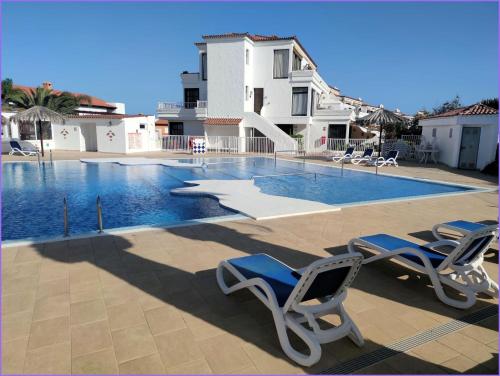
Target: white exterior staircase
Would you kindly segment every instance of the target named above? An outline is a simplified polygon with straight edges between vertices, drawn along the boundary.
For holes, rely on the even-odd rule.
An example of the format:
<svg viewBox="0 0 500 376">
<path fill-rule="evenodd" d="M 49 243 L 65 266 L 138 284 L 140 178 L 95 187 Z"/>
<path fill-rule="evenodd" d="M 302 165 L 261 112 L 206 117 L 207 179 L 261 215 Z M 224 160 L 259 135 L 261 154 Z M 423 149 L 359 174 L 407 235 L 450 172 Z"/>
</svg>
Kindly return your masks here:
<svg viewBox="0 0 500 376">
<path fill-rule="evenodd" d="M 298 145 L 296 140 L 288 135 L 272 122 L 260 115 L 254 112 L 244 112 L 243 117 L 243 121 L 242 123 L 244 127 L 252 127 L 256 129 L 263 134 L 268 138 L 274 142 L 275 146 L 275 151 L 298 151 Z"/>
</svg>

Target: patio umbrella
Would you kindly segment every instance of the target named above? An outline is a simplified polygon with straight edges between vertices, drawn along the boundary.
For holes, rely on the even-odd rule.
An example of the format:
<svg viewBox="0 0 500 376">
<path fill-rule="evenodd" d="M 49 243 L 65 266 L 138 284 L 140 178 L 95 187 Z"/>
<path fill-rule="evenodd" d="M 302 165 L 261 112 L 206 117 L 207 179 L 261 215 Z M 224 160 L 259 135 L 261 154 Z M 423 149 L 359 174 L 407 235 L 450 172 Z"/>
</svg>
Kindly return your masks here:
<svg viewBox="0 0 500 376">
<path fill-rule="evenodd" d="M 358 120 L 358 121 L 366 125 L 374 124 L 380 126 L 379 135 L 379 157 L 381 154 L 381 142 L 383 127 L 386 126 L 403 126 L 408 121 L 403 117 L 393 112 L 385 109 L 382 104 L 378 110 Z"/>
<path fill-rule="evenodd" d="M 36 131 L 36 125 L 38 122 L 39 130 L 42 156 L 44 156 L 43 140 L 42 123 L 44 121 L 57 122 L 64 123 L 64 116 L 46 107 L 42 106 L 35 106 L 18 113 L 11 117 L 11 121 L 14 121 L 18 123 L 24 121 L 33 122 L 35 125 L 35 133 Z"/>
</svg>

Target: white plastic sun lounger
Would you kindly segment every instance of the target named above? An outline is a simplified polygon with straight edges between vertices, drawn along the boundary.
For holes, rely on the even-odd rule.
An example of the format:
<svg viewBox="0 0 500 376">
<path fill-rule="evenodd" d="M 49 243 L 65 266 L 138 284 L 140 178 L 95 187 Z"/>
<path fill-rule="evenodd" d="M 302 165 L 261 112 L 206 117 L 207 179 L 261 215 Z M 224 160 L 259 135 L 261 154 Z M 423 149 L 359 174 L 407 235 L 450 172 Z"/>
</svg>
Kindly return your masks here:
<svg viewBox="0 0 500 376">
<path fill-rule="evenodd" d="M 448 239 L 441 234 L 442 229 L 445 229 L 460 233 L 463 236 L 465 236 L 476 230 L 485 228 L 489 225 L 479 223 L 462 220 L 453 221 L 444 223 L 437 224 L 432 228 L 432 232 L 436 239 L 443 240 Z M 497 227 L 497 238 L 498 236 L 498 224 Z"/>
<path fill-rule="evenodd" d="M 386 157 L 387 158 L 381 157 L 379 157 L 375 159 L 373 159 L 368 163 L 371 165 L 378 165 L 378 167 L 380 167 L 388 165 L 392 165 L 398 168 L 398 164 L 396 160 L 398 156 L 399 152 L 400 151 L 394 150 L 391 151 L 389 151 Z"/>
<path fill-rule="evenodd" d="M 369 251 L 375 251 L 379 253 L 364 260 L 363 265 L 380 259 L 393 257 L 407 265 L 429 276 L 436 294 L 441 301 L 456 308 L 465 309 L 475 305 L 477 293 L 484 293 L 491 296 L 498 296 L 498 284 L 490 278 L 482 265 L 484 253 L 488 248 L 495 236 L 496 225 L 484 227 L 471 232 L 458 241 L 452 240 L 441 240 L 423 245 L 416 244 L 406 240 L 384 234 L 373 235 L 352 239 L 348 245 L 348 251 L 354 253 L 356 246 L 366 247 Z M 465 296 L 465 300 L 461 300 L 448 296 L 442 286 L 446 285 L 460 292 Z M 448 253 L 442 253 L 435 249 L 443 246 L 450 246 L 454 249 Z"/>
<path fill-rule="evenodd" d="M 357 274 L 361 265 L 362 255 L 358 253 L 330 257 L 316 261 L 303 269 L 295 270 L 276 259 L 266 254 L 259 254 L 222 261 L 219 265 L 217 271 L 217 280 L 221 289 L 226 295 L 246 287 L 271 310 L 281 346 L 286 355 L 299 364 L 305 366 L 310 366 L 318 362 L 321 356 L 321 343 L 328 343 L 347 336 L 358 346 L 362 346 L 364 342 L 362 335 L 343 307 L 343 301 L 346 297 L 348 287 L 352 282 Z M 328 314 L 338 314 L 341 320 L 341 325 L 328 329 L 320 329 L 317 319 Z M 302 352 L 293 348 L 288 337 L 287 329 L 293 331 L 307 345 L 309 352 Z M 238 281 L 231 286 L 227 285 L 223 275 L 225 270 L 231 273 Z M 319 304 L 305 305 L 301 303 L 314 299 L 319 299 Z"/>
<path fill-rule="evenodd" d="M 356 156 L 351 159 L 350 162 L 357 165 L 364 162 L 370 162 L 372 158 L 373 150 L 374 152 L 373 148 L 369 148 L 364 151 L 363 155 L 359 156 Z"/>
<path fill-rule="evenodd" d="M 10 141 L 9 144 L 10 144 L 11 150 L 8 155 L 20 154 L 24 156 L 36 156 L 38 153 L 38 151 L 30 150 L 24 148 L 16 141 Z"/>
<path fill-rule="evenodd" d="M 355 147 L 348 147 L 344 153 L 344 155 L 336 157 L 332 157 L 332 161 L 338 163 L 344 160 L 344 162 L 349 161 L 353 158 L 354 148 Z"/>
</svg>

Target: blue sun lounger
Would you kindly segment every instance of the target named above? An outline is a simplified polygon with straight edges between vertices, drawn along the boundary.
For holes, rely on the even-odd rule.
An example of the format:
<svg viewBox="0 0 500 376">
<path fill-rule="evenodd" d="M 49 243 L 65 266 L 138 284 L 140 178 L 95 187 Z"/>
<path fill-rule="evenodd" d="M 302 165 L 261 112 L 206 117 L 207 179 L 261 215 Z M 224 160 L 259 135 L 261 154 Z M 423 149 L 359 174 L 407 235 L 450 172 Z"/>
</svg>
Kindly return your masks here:
<svg viewBox="0 0 500 376">
<path fill-rule="evenodd" d="M 362 254 L 356 253 L 325 258 L 314 262 L 304 269 L 296 270 L 266 254 L 258 254 L 222 261 L 217 268 L 217 282 L 225 295 L 246 287 L 271 310 L 281 346 L 286 355 L 299 364 L 305 366 L 310 366 L 318 362 L 321 356 L 321 343 L 328 343 L 347 336 L 358 346 L 362 346 L 364 342 L 362 335 L 343 307 L 343 301 L 346 297 L 348 288 L 357 274 L 361 265 Z M 338 314 L 342 324 L 328 329 L 321 329 L 316 319 L 328 314 Z M 287 329 L 293 331 L 307 346 L 309 351 L 299 351 L 293 348 L 288 337 Z M 228 287 L 224 278 L 224 271 L 228 272 L 239 281 Z M 305 305 L 301 303 L 317 299 L 318 303 Z"/>
<path fill-rule="evenodd" d="M 440 232 L 441 229 L 447 229 L 459 233 L 463 236 L 465 236 L 476 230 L 482 229 L 488 226 L 484 224 L 462 220 L 453 221 L 444 223 L 437 224 L 432 228 L 432 232 L 435 237 L 440 240 L 446 239 Z M 498 232 L 498 226 L 497 228 L 497 234 Z"/>
<path fill-rule="evenodd" d="M 16 141 L 9 141 L 10 146 L 11 148 L 11 152 L 10 150 L 9 155 L 13 155 L 17 153 L 18 153 L 24 156 L 36 156 L 39 152 L 31 149 L 28 149 L 24 148 Z"/>
<path fill-rule="evenodd" d="M 353 147 L 348 147 L 344 153 L 344 155 L 337 157 L 332 157 L 332 161 L 333 161 L 337 163 L 342 161 L 343 159 L 344 161 L 344 162 L 352 159 L 355 148 Z"/>
<path fill-rule="evenodd" d="M 491 296 L 498 296 L 498 284 L 490 278 L 482 265 L 483 255 L 495 237 L 496 225 L 482 227 L 469 233 L 458 241 L 452 240 L 440 240 L 423 245 L 418 244 L 385 234 L 380 234 L 352 239 L 348 245 L 349 252 L 356 253 L 356 246 L 362 246 L 368 250 L 378 252 L 374 256 L 364 259 L 363 264 L 386 258 L 394 258 L 408 266 L 428 275 L 438 298 L 444 303 L 456 308 L 465 309 L 475 305 L 477 293 L 484 293 Z M 444 290 L 442 285 L 446 285 L 460 292 L 465 296 L 465 301 L 448 296 Z M 441 252 L 437 249 L 444 246 L 452 246 L 452 251 L 445 253 Z"/>
<path fill-rule="evenodd" d="M 350 161 L 350 162 L 357 165 L 358 164 L 371 161 L 374 150 L 373 148 L 368 148 L 364 151 L 363 155 L 359 156 L 360 155 L 353 157 Z"/>
</svg>

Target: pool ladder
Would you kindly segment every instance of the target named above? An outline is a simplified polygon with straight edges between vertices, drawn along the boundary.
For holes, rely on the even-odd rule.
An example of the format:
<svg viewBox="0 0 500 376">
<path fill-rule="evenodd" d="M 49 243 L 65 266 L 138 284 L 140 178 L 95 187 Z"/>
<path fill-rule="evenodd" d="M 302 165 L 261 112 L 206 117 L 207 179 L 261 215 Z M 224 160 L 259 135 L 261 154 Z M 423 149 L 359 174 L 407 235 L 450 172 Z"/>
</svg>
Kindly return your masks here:
<svg viewBox="0 0 500 376">
<path fill-rule="evenodd" d="M 69 236 L 69 232 L 68 209 L 68 201 L 66 196 L 64 196 L 63 201 L 63 213 L 64 233 L 64 237 L 68 237 Z M 96 199 L 97 222 L 97 229 L 98 233 L 103 233 L 102 209 L 101 200 L 99 194 Z"/>
</svg>

